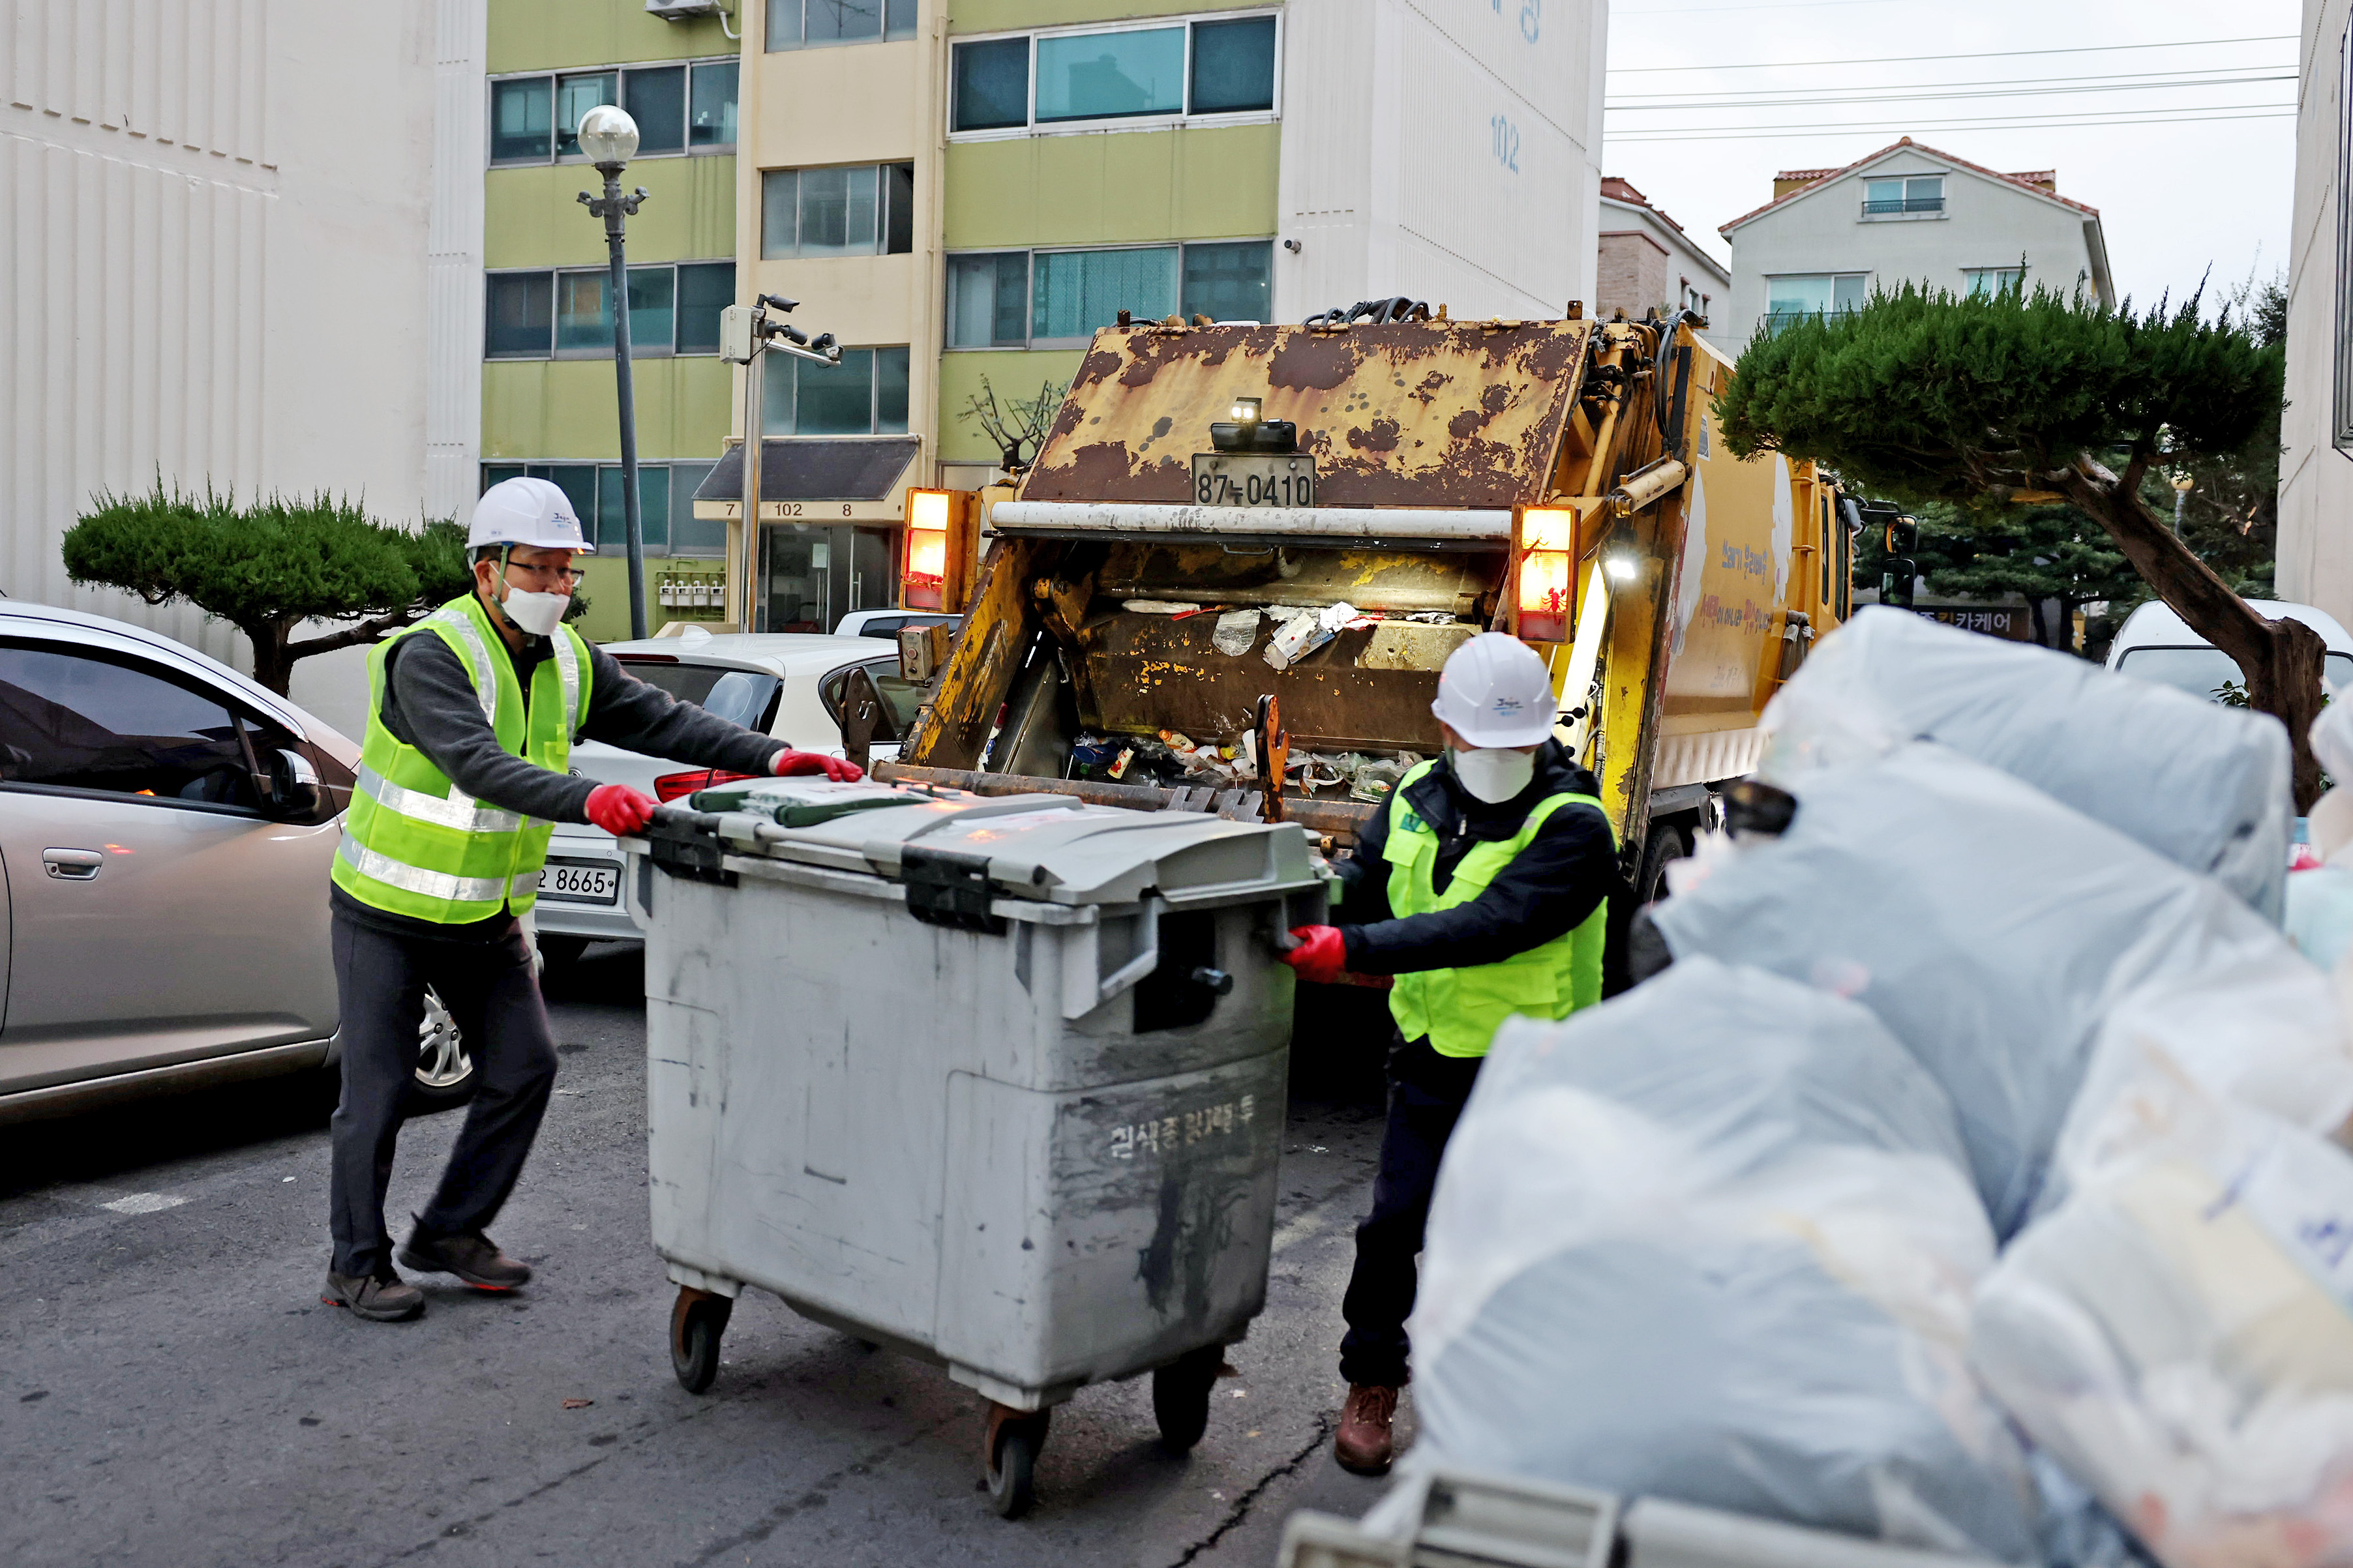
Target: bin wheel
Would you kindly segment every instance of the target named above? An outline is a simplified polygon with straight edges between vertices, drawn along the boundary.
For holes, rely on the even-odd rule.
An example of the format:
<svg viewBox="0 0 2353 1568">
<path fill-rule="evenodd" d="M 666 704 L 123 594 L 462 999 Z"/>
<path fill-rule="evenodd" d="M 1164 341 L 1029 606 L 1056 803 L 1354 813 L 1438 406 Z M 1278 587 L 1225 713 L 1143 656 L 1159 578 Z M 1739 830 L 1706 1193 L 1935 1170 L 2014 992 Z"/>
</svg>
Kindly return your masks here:
<svg viewBox="0 0 2353 1568">
<path fill-rule="evenodd" d="M 1155 1370 L 1153 1375 L 1153 1406 L 1163 1444 L 1172 1452 L 1185 1454 L 1199 1442 L 1205 1432 L 1212 1390 L 1224 1359 L 1222 1345 L 1205 1346 Z"/>
<path fill-rule="evenodd" d="M 1009 1520 L 1024 1514 L 1033 1500 L 1034 1464 L 1046 1438 L 1050 1411 L 1023 1412 L 992 1403 L 987 1427 L 986 1481 L 992 1504 L 1000 1516 Z"/>
<path fill-rule="evenodd" d="M 689 1393 L 702 1394 L 712 1384 L 720 1363 L 720 1345 L 734 1303 L 729 1298 L 681 1286 L 672 1312 L 670 1347 L 674 1372 L 681 1385 Z"/>
</svg>

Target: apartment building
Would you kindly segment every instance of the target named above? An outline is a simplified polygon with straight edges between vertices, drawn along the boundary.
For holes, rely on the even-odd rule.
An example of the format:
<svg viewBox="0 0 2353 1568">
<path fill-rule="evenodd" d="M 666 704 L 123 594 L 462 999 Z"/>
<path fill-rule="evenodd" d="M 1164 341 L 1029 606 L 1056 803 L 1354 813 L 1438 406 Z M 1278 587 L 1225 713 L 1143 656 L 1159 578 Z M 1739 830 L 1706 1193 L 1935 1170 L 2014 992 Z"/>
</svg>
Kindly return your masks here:
<svg viewBox="0 0 2353 1568">
<path fill-rule="evenodd" d="M 1681 225 L 1623 178 L 1605 176 L 1600 184 L 1597 285 L 1591 308 L 1604 318 L 1619 310 L 1638 319 L 1653 310 L 1665 313 L 1688 310 L 1713 320 L 1713 311 L 1730 303 L 1730 270 L 1696 246 Z"/>
<path fill-rule="evenodd" d="M 2116 301 L 2098 210 L 2059 195 L 2054 171 L 2003 174 L 1906 139 L 1837 168 L 1783 171 L 1775 176 L 1773 200 L 1720 227 L 1732 247 L 1730 300 L 1715 328 L 1719 339 L 1735 347 L 1777 319 L 1858 308 L 1876 288 L 1893 289 L 1908 280 L 1960 292 L 2048 285 L 2063 292 L 2078 288 L 2105 304 Z"/>
<path fill-rule="evenodd" d="M 1092 333 L 1119 314 L 1284 321 L 1368 298 L 1407 294 L 1466 316 L 1551 316 L 1592 295 L 1604 7 L 1594 0 L 750 0 L 744 5 L 736 232 L 740 299 L 767 291 L 801 301 L 794 321 L 845 345 L 839 368 L 771 357 L 764 398 L 760 532 L 751 547 L 754 624 L 776 630 L 825 626 L 848 610 L 894 602 L 902 512 L 908 487 L 985 483 L 1004 454 L 972 411 L 975 401 L 1060 400 Z M 702 486 L 699 521 L 740 530 L 741 453 L 730 451 Z"/>
<path fill-rule="evenodd" d="M 628 298 L 639 459 L 639 498 L 653 623 L 666 619 L 659 583 L 681 570 L 716 575 L 725 543 L 724 524 L 697 521 L 691 500 L 732 427 L 732 371 L 717 357 L 719 313 L 737 299 L 740 46 L 715 13 L 664 21 L 638 0 L 489 0 L 483 51 L 480 268 L 480 432 L 476 489 L 521 474 L 546 478 L 563 487 L 600 549 L 586 563 L 585 634 L 601 641 L 628 636 L 629 614 L 613 342 L 614 310 L 603 224 L 578 204 L 578 193 L 602 189 L 575 140 L 581 116 L 600 104 L 620 104 L 639 126 L 639 147 L 622 181 L 649 197 L 628 225 Z"/>
<path fill-rule="evenodd" d="M 2353 310 L 2346 293 L 2353 276 L 2353 226 L 2348 226 L 2342 183 L 2353 141 L 2353 0 L 2311 0 L 2304 6 L 2295 174 L 2283 445 L 2278 497 L 2277 591 L 2282 599 L 2316 605 L 2345 621 L 2353 618 Z"/>
</svg>

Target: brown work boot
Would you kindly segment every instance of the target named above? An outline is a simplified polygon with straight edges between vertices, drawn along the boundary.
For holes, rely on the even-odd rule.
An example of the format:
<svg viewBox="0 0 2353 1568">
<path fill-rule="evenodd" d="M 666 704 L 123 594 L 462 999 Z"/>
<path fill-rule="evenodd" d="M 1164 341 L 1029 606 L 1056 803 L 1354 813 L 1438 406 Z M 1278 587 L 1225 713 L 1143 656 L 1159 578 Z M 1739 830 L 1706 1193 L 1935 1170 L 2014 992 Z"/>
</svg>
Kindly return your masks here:
<svg viewBox="0 0 2353 1568">
<path fill-rule="evenodd" d="M 528 1283 L 533 1273 L 527 1265 L 505 1255 L 480 1231 L 439 1237 L 426 1231 L 420 1223 L 396 1254 L 398 1263 L 415 1271 L 448 1273 L 478 1289 L 501 1292 Z"/>
<path fill-rule="evenodd" d="M 427 1300 L 422 1292 L 389 1272 L 384 1277 L 339 1275 L 330 1270 L 321 1299 L 322 1303 L 345 1308 L 356 1317 L 375 1321 L 403 1321 L 421 1316 Z"/>
<path fill-rule="evenodd" d="M 1353 1384 L 1344 1405 L 1335 1440 L 1335 1457 L 1344 1468 L 1363 1475 L 1382 1475 L 1389 1468 L 1393 1455 L 1392 1422 L 1398 1399 L 1398 1388 L 1374 1384 Z"/>
</svg>

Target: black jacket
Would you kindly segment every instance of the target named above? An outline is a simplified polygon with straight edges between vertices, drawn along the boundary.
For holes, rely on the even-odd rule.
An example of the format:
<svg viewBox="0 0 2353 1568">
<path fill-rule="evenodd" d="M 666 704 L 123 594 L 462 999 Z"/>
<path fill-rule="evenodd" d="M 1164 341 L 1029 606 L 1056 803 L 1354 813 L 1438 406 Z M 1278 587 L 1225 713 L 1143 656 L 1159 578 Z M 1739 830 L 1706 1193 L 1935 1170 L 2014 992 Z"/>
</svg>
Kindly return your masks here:
<svg viewBox="0 0 2353 1568">
<path fill-rule="evenodd" d="M 491 805 L 550 822 L 586 823 L 586 802 L 597 781 L 543 769 L 503 750 L 460 658 L 438 635 L 417 631 L 402 637 L 386 652 L 385 689 L 380 716 L 394 737 L 422 751 L 459 790 Z M 745 773 L 765 773 L 786 743 L 732 724 L 629 675 L 610 655 L 590 645 L 590 700 L 582 736 L 641 752 Z M 489 942 L 501 941 L 514 921 L 505 911 L 465 924 L 441 924 L 376 910 L 333 886 L 329 900 L 337 915 L 385 933 L 419 940 Z M 528 707 L 533 672 L 552 653 L 551 638 L 527 637 L 520 652 L 501 637 L 491 639 L 491 657 L 509 657 Z"/>
<path fill-rule="evenodd" d="M 1364 973 L 1397 973 L 1497 963 L 1574 931 L 1621 884 L 1610 827 L 1599 810 L 1571 805 L 1554 811 L 1526 846 L 1476 899 L 1451 909 L 1396 919 L 1388 904 L 1385 852 L 1390 810 L 1385 807 L 1361 836 L 1352 858 L 1335 865 L 1345 889 L 1336 911 L 1350 971 Z M 1556 793 L 1598 795 L 1594 775 L 1573 763 L 1556 742 L 1547 742 L 1536 754 L 1536 769 L 1528 789 L 1499 805 L 1481 802 L 1460 787 L 1446 757 L 1406 791 L 1406 803 L 1440 837 L 1432 884 L 1442 893 L 1463 858 L 1479 842 L 1506 841 L 1516 836 L 1534 805 Z"/>
</svg>

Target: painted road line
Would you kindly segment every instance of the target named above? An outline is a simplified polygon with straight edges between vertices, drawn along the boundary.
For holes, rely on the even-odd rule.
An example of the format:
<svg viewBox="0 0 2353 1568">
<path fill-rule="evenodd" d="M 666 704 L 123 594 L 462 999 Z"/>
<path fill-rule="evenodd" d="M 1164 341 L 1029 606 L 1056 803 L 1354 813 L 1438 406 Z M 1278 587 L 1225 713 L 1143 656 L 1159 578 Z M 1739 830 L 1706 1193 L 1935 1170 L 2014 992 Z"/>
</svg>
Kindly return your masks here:
<svg viewBox="0 0 2353 1568">
<path fill-rule="evenodd" d="M 156 1213 L 181 1205 L 188 1200 L 181 1196 L 152 1193 L 137 1193 L 98 1205 L 102 1208 L 121 1215 L 131 1215 Z"/>
</svg>

